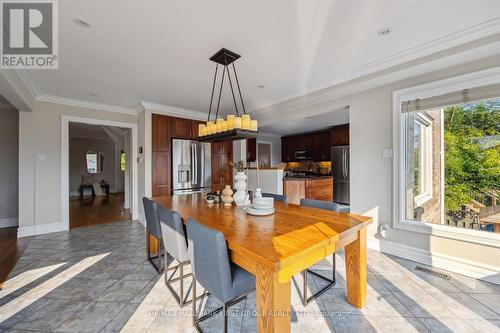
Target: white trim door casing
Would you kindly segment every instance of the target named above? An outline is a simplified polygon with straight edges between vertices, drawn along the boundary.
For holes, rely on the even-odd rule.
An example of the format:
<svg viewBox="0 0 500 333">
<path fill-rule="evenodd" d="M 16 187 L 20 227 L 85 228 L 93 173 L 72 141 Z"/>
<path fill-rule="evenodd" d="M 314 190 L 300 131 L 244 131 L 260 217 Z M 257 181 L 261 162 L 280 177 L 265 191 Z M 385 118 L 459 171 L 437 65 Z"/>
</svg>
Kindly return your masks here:
<svg viewBox="0 0 500 333">
<path fill-rule="evenodd" d="M 132 203 L 132 207 L 131 211 L 133 220 L 138 219 L 138 179 L 137 164 L 133 162 L 137 160 L 137 155 L 138 133 L 137 124 L 131 123 L 113 121 L 90 118 L 62 115 L 61 118 L 61 220 L 63 230 L 69 230 L 69 123 L 72 122 L 94 125 L 112 126 L 132 129 L 131 130 L 131 153 L 129 166 L 131 167 L 132 175 L 132 195 L 131 199 Z"/>
<path fill-rule="evenodd" d="M 500 234 L 435 224 L 419 221 L 414 221 L 405 219 L 404 214 L 404 187 L 405 163 L 402 155 L 405 149 L 402 134 L 403 124 L 404 120 L 402 116 L 401 107 L 401 102 L 421 98 L 426 98 L 445 94 L 473 87 L 499 83 L 500 81 L 500 67 L 495 67 L 489 69 L 462 75 L 417 86 L 395 91 L 393 93 L 393 197 L 393 227 L 399 229 L 430 235 L 472 243 L 490 246 L 496 248 L 500 248 Z"/>
</svg>

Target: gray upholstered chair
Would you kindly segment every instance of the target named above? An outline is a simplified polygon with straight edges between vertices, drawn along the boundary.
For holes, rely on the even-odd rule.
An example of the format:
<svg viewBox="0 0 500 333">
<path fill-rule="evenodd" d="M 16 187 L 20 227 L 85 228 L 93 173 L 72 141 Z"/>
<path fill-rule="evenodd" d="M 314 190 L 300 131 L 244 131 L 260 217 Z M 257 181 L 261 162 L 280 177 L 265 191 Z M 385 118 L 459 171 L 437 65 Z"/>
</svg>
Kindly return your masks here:
<svg viewBox="0 0 500 333">
<path fill-rule="evenodd" d="M 265 197 L 271 197 L 275 199 L 276 201 L 285 202 L 283 203 L 288 203 L 288 196 L 284 195 L 275 194 L 271 193 L 262 193 L 262 196 Z"/>
<path fill-rule="evenodd" d="M 329 210 L 337 212 L 349 213 L 351 211 L 350 210 L 349 206 L 343 205 L 333 202 L 327 201 L 323 201 L 311 199 L 307 199 L 303 198 L 300 202 L 300 205 L 312 207 L 322 209 Z"/>
<path fill-rule="evenodd" d="M 202 332 L 199 323 L 222 311 L 224 315 L 224 332 L 228 331 L 227 308 L 245 299 L 248 293 L 255 290 L 255 278 L 253 275 L 237 265 L 230 263 L 228 255 L 227 246 L 224 236 L 221 232 L 204 226 L 193 219 L 188 219 L 186 224 L 188 239 L 188 247 L 191 259 L 193 273 L 197 281 L 213 296 L 223 303 L 223 307 L 217 309 L 208 313 L 201 317 L 198 317 L 196 306 L 196 284 L 193 284 L 193 323 L 197 330 Z"/>
<path fill-rule="evenodd" d="M 163 273 L 162 256 L 163 254 L 164 256 L 162 236 L 158 213 L 158 209 L 157 204 L 153 201 L 145 197 L 142 198 L 143 203 L 146 221 L 146 246 L 147 256 L 148 260 L 159 273 Z M 151 251 L 151 245 L 150 236 L 154 236 L 158 241 L 158 251 L 156 255 L 152 256 Z M 153 261 L 158 258 L 158 265 Z"/>
<path fill-rule="evenodd" d="M 196 281 L 192 273 L 185 274 L 184 267 L 190 264 L 190 258 L 188 252 L 188 245 L 185 231 L 185 227 L 179 214 L 176 212 L 164 207 L 160 206 L 158 208 L 158 212 L 165 252 L 165 258 L 164 262 L 165 272 L 165 284 L 171 292 L 178 304 L 182 307 L 191 303 L 193 300 L 185 301 L 184 284 L 184 280 L 189 277 L 193 276 L 193 285 Z M 168 268 L 168 255 L 178 262 L 178 264 Z M 171 284 L 178 281 L 180 284 L 180 290 L 178 294 Z M 179 277 L 173 278 L 174 274 L 179 268 Z M 173 271 L 174 271 L 170 277 L 168 276 L 168 272 Z M 197 298 L 201 298 L 205 295 L 201 295 Z"/>
<path fill-rule="evenodd" d="M 330 288 L 336 284 L 336 275 L 335 268 L 336 264 L 335 253 L 334 251 L 332 255 L 333 269 L 333 273 L 332 280 L 318 273 L 308 269 L 302 271 L 303 281 L 302 303 L 306 305 L 318 297 Z M 305 206 L 327 210 L 339 212 L 343 209 L 338 203 L 303 198 L 300 202 L 300 206 Z M 325 287 L 309 297 L 308 298 L 307 291 L 307 281 L 308 273 L 312 274 L 320 278 L 328 283 Z"/>
</svg>

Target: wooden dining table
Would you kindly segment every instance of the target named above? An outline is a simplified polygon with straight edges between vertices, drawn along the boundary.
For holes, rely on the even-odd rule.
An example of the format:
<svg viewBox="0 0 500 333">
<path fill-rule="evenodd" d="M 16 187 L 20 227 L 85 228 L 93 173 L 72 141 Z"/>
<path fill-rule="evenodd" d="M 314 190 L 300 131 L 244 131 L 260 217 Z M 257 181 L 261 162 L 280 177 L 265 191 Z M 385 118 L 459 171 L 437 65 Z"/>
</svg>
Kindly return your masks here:
<svg viewBox="0 0 500 333">
<path fill-rule="evenodd" d="M 312 266 L 338 249 L 345 248 L 347 302 L 359 308 L 364 307 L 366 300 L 367 269 L 366 264 L 366 226 L 372 222 L 372 218 L 348 213 L 340 213 L 275 201 L 275 213 L 267 216 L 255 216 L 247 214 L 243 208 L 234 206 L 227 207 L 222 204 L 207 204 L 202 194 L 192 194 L 152 198 L 157 204 L 178 212 L 184 221 L 191 217 L 206 226 L 221 231 L 225 236 L 231 261 L 256 276 L 256 312 L 258 332 L 265 333 L 290 333 L 291 303 L 291 282 L 292 276 Z"/>
</svg>

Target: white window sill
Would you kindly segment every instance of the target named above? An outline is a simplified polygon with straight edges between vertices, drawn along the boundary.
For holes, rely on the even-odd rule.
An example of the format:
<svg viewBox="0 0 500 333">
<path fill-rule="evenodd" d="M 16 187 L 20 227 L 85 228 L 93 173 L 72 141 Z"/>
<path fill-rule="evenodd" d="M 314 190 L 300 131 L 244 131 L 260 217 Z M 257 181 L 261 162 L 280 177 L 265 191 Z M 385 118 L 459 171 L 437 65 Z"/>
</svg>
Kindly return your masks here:
<svg viewBox="0 0 500 333">
<path fill-rule="evenodd" d="M 500 234 L 498 233 L 467 229 L 445 225 L 435 224 L 426 222 L 409 220 L 405 220 L 395 224 L 394 228 L 429 235 L 461 241 L 471 243 L 489 246 L 497 248 L 500 248 Z"/>
</svg>

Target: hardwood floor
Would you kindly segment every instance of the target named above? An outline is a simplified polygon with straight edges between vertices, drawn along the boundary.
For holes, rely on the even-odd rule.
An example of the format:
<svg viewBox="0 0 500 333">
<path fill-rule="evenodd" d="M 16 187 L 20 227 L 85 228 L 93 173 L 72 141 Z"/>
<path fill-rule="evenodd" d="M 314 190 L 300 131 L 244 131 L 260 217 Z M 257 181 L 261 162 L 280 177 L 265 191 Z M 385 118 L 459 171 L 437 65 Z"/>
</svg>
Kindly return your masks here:
<svg viewBox="0 0 500 333">
<path fill-rule="evenodd" d="M 111 195 L 99 197 L 85 197 L 81 199 L 78 197 L 70 198 L 70 228 L 74 228 L 99 224 L 114 222 L 127 221 L 131 221 L 131 215 L 129 210 L 124 209 L 124 194 L 109 194 Z"/>
<path fill-rule="evenodd" d="M 8 228 L 1 228 L 0 231 L 0 289 L 2 288 L 3 284 L 6 280 L 10 272 L 17 262 L 22 255 L 24 251 L 28 245 L 32 237 L 17 238 L 17 227 L 10 227 Z"/>
</svg>

